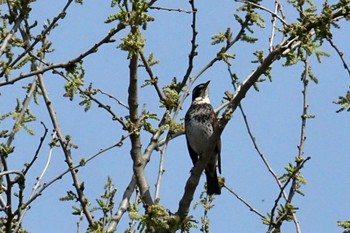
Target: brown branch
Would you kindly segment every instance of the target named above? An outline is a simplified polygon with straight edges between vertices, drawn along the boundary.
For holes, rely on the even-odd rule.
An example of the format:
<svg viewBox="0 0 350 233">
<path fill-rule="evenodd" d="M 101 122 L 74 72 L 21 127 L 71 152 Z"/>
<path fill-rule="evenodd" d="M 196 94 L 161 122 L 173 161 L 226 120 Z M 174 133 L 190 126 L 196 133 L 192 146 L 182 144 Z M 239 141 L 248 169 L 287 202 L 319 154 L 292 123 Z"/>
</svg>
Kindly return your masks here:
<svg viewBox="0 0 350 233">
<path fill-rule="evenodd" d="M 282 55 L 287 53 L 291 50 L 300 45 L 301 42 L 298 39 L 298 37 L 292 36 L 287 40 L 285 40 L 280 44 L 272 51 L 268 54 L 257 68 L 256 70 L 251 73 L 248 77 L 237 89 L 231 100 L 227 103 L 227 107 L 224 112 L 219 122 L 219 127 L 215 129 L 209 143 L 211 145 L 215 144 L 225 128 L 232 115 L 240 103 L 250 89 L 259 78 L 270 66 L 274 61 Z M 205 160 L 200 163 L 198 162 L 194 168 L 193 167 L 192 173 L 186 184 L 185 193 L 182 198 L 179 204 L 179 208 L 177 213 L 182 220 L 187 216 L 192 199 L 193 201 L 193 196 L 195 189 L 198 184 L 200 175 L 204 168 Z M 310 31 L 317 26 L 320 22 L 315 23 L 309 24 L 304 27 L 309 31 Z M 340 14 L 339 11 L 334 13 L 333 17 L 336 17 Z M 207 69 L 213 63 L 209 63 L 207 67 L 202 68 Z M 215 61 L 216 57 L 211 61 Z M 201 74 L 202 70 L 198 73 Z M 209 156 L 202 156 L 205 157 L 211 157 Z M 283 190 L 280 191 L 283 193 Z"/>
<path fill-rule="evenodd" d="M 42 121 L 41 124 L 44 128 L 44 133 L 43 135 L 40 139 L 40 141 L 36 151 L 31 161 L 31 162 L 28 163 L 23 171 L 23 174 L 26 175 L 26 174 L 32 166 L 38 157 L 39 153 L 41 149 L 45 139 L 48 132 L 48 130 L 44 123 Z"/>
<path fill-rule="evenodd" d="M 153 6 L 148 7 L 151 9 L 160 10 L 169 11 L 173 11 L 185 13 L 189 14 L 193 13 L 193 11 L 185 10 L 178 8 L 169 8 L 163 7 Z"/>
<path fill-rule="evenodd" d="M 210 158 L 210 154 L 214 152 L 214 146 L 211 150 L 209 147 L 207 151 L 206 149 L 206 153 L 199 157 L 199 159 L 193 168 L 192 168 L 190 177 L 188 179 L 185 186 L 185 191 L 179 203 L 179 206 L 176 214 L 179 216 L 181 221 L 186 220 L 184 219 L 188 216 L 189 210 L 190 205 L 193 199 L 194 194 L 200 180 L 200 177 Z M 208 143 L 208 145 L 214 145 L 216 138 L 212 137 L 210 141 L 214 143 Z"/>
<path fill-rule="evenodd" d="M 223 187 L 224 187 L 240 201 L 246 206 L 248 207 L 250 211 L 254 212 L 256 214 L 261 218 L 263 219 L 266 217 L 257 210 L 250 204 L 240 196 L 236 193 L 235 193 L 233 189 L 228 187 L 224 184 Z"/>
<path fill-rule="evenodd" d="M 130 72 L 128 94 L 128 100 L 130 121 L 133 125 L 134 129 L 131 131 L 137 130 L 137 131 L 130 135 L 131 147 L 131 157 L 133 161 L 133 168 L 134 174 L 136 178 L 136 183 L 140 190 L 140 194 L 144 205 L 148 206 L 153 204 L 149 189 L 149 185 L 144 171 L 144 164 L 145 162 L 142 157 L 141 148 L 140 132 L 137 129 L 139 127 L 139 123 L 138 106 L 139 102 L 138 97 L 138 53 L 132 53 L 129 65 Z M 138 28 L 132 28 L 130 33 L 135 33 Z"/>
<path fill-rule="evenodd" d="M 115 215 L 112 216 L 111 221 L 107 228 L 106 232 L 114 232 L 120 220 L 123 215 L 127 210 L 131 196 L 133 193 L 135 189 L 136 185 L 136 180 L 134 176 L 132 176 L 131 180 L 124 192 L 123 197 L 119 205 L 118 210 Z"/>
<path fill-rule="evenodd" d="M 127 128 L 127 127 L 122 117 L 120 117 L 112 110 L 110 106 L 105 104 L 93 96 L 92 94 L 88 93 L 84 93 L 84 90 L 81 88 L 79 87 L 77 88 L 80 94 L 84 94 L 92 101 L 97 104 L 98 107 L 103 109 L 107 111 L 112 117 L 112 120 L 115 121 L 115 120 L 119 122 L 123 128 Z M 54 74 L 57 74 L 62 77 L 67 81 L 69 81 L 71 80 L 62 73 L 64 72 L 60 72 L 55 69 L 53 71 Z M 108 94 L 100 90 L 98 90 L 99 92 L 108 96 Z M 115 98 L 114 99 L 118 101 L 120 101 Z M 122 102 L 118 102 L 119 104 Z M 108 97 L 112 98 L 111 96 Z M 127 105 L 126 108 L 128 108 Z M 45 61 L 40 61 L 43 62 Z"/>
<path fill-rule="evenodd" d="M 195 56 L 197 56 L 197 52 L 196 49 L 198 46 L 198 44 L 196 44 L 196 40 L 198 33 L 196 29 L 197 14 L 197 10 L 195 6 L 195 2 L 194 0 L 190 0 L 189 2 L 191 6 L 192 10 L 192 22 L 191 26 L 192 30 L 191 49 L 189 54 L 188 57 L 188 66 L 185 74 L 180 85 L 178 87 L 177 91 L 180 92 L 182 88 L 186 85 L 187 81 L 190 76 L 193 69 L 193 65 Z"/>
<path fill-rule="evenodd" d="M 251 140 L 256 151 L 260 157 L 266 167 L 275 180 L 279 187 L 280 189 L 282 186 L 282 184 L 279 179 L 277 175 L 274 171 L 264 155 L 259 147 L 255 136 L 254 136 L 252 131 L 246 114 L 241 103 L 238 106 L 241 113 L 249 136 Z M 228 66 L 228 71 L 230 75 L 234 89 L 235 90 L 237 89 L 237 85 L 235 83 L 234 76 L 230 68 L 230 66 Z M 287 199 L 287 197 L 285 193 L 284 194 L 285 199 Z"/>
<path fill-rule="evenodd" d="M 38 36 L 30 46 L 26 47 L 25 51 L 21 54 L 9 64 L 5 66 L 8 67 L 12 67 L 19 61 L 30 51 L 34 48 L 34 46 L 40 42 L 43 37 L 47 36 L 49 32 L 53 29 L 59 20 L 64 18 L 64 14 L 65 15 L 68 8 L 71 4 L 74 1 L 72 0 L 68 0 L 66 4 L 58 15 L 51 21 L 50 25 L 49 25 L 40 33 L 40 37 Z M 5 69 L 0 73 L 0 77 L 2 77 L 4 75 L 5 71 Z"/>
<path fill-rule="evenodd" d="M 114 100 L 120 105 L 128 110 L 129 110 L 129 107 L 124 103 L 120 100 L 112 95 L 106 92 L 101 90 L 102 89 L 98 89 L 97 91 L 104 95 L 105 95 Z"/>
<path fill-rule="evenodd" d="M 142 51 L 139 53 L 142 61 L 147 73 L 148 73 L 151 80 L 151 83 L 154 87 L 157 93 L 160 100 L 160 101 L 164 101 L 166 100 L 166 96 L 165 98 L 164 94 L 158 84 L 158 78 L 154 76 L 153 72 L 143 52 Z"/>
<path fill-rule="evenodd" d="M 347 72 L 349 77 L 350 77 L 350 69 L 344 57 L 344 53 L 341 51 L 340 50 L 335 44 L 331 38 L 327 37 L 326 39 L 335 50 L 340 58 L 343 64 L 344 68 Z"/>
<path fill-rule="evenodd" d="M 55 111 L 52 104 L 45 86 L 42 74 L 39 74 L 38 77 L 39 84 L 48 111 L 54 128 L 57 134 L 58 140 L 65 156 L 65 162 L 66 162 L 73 180 L 73 185 L 77 193 L 78 199 L 80 203 L 85 216 L 89 224 L 89 226 L 93 226 L 94 221 L 93 217 L 88 207 L 88 200 L 85 196 L 83 186 L 78 177 L 77 172 L 74 168 L 73 170 L 74 165 L 71 153 L 71 149 L 70 142 L 65 139 L 60 129 Z"/>
<path fill-rule="evenodd" d="M 275 228 L 279 229 L 282 223 L 280 220 L 278 223 L 279 224 L 274 224 L 273 217 L 274 219 L 274 214 L 278 205 L 280 199 L 281 199 L 283 192 L 291 181 L 295 179 L 296 174 L 302 169 L 306 162 L 312 158 L 308 157 L 304 159 L 288 178 L 285 183 L 282 187 L 275 201 L 275 203 L 270 213 L 270 223 L 269 230 L 266 232 L 270 232 Z"/>
<path fill-rule="evenodd" d="M 256 3 L 252 2 L 248 0 L 235 0 L 236 2 L 240 2 L 244 3 L 249 4 L 255 7 L 260 8 L 260 9 L 265 11 L 269 13 L 274 17 L 280 20 L 284 25 L 288 25 L 285 21 L 284 19 L 274 12 L 267 8 L 263 6 Z"/>
</svg>

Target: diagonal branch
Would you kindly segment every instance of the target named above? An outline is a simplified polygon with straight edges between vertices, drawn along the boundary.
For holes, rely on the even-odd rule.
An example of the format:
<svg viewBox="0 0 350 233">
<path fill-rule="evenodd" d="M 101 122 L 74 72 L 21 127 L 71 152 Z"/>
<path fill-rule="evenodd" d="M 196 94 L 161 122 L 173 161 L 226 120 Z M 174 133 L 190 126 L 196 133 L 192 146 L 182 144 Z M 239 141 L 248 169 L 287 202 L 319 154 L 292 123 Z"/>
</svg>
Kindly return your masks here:
<svg viewBox="0 0 350 233">
<path fill-rule="evenodd" d="M 66 4 L 61 11 L 51 22 L 40 34 L 31 45 L 26 47 L 25 51 L 21 54 L 9 64 L 8 63 L 7 67 L 12 67 L 34 48 L 34 46 L 38 44 L 41 40 L 41 38 L 42 38 L 48 35 L 50 31 L 54 28 L 59 20 L 64 18 L 65 15 L 67 10 L 73 1 L 74 0 L 68 0 Z M 5 69 L 0 73 L 0 77 L 2 77 L 4 75 L 5 71 Z"/>
<path fill-rule="evenodd" d="M 76 190 L 78 197 L 80 203 L 85 216 L 90 226 L 92 226 L 94 222 L 93 217 L 88 207 L 88 199 L 85 197 L 83 185 L 79 180 L 77 173 L 77 170 L 73 169 L 74 165 L 71 153 L 71 149 L 70 142 L 65 139 L 60 129 L 57 117 L 51 101 L 48 95 L 43 78 L 42 74 L 39 74 L 38 77 L 39 85 L 42 91 L 42 94 L 46 104 L 47 109 L 49 113 L 53 126 L 55 130 L 61 147 L 65 156 L 65 161 L 67 164 L 71 175 L 73 180 L 73 184 Z"/>
<path fill-rule="evenodd" d="M 109 43 L 111 42 L 111 38 L 116 34 L 125 28 L 125 25 L 120 23 L 117 27 L 110 30 L 107 35 L 98 42 L 93 45 L 87 50 L 78 56 L 66 62 L 51 64 L 47 66 L 43 67 L 41 67 L 35 70 L 28 73 L 23 73 L 16 77 L 10 80 L 0 82 L 0 86 L 9 85 L 9 84 L 13 84 L 18 81 L 32 76 L 42 74 L 48 71 L 58 68 L 68 68 L 77 63 L 83 60 L 87 56 L 96 52 L 98 48 L 104 44 Z"/>
</svg>

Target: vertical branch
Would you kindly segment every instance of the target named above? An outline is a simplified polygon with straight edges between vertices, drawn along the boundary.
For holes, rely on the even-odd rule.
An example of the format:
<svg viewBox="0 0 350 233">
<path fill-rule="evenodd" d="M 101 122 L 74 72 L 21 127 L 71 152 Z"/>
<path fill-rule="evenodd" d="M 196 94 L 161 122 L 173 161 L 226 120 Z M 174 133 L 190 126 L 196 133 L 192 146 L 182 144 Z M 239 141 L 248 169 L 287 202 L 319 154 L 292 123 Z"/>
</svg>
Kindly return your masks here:
<svg viewBox="0 0 350 233">
<path fill-rule="evenodd" d="M 298 147 L 298 154 L 295 160 L 295 166 L 293 172 L 287 176 L 289 176 L 287 180 L 283 186 L 273 208 L 272 208 L 270 220 L 269 233 L 274 229 L 280 230 L 281 227 L 286 217 L 286 215 L 291 214 L 297 233 L 301 233 L 301 229 L 294 210 L 290 210 L 278 216 L 275 224 L 273 221 L 275 211 L 277 207 L 279 201 L 282 195 L 282 191 L 286 189 L 286 188 L 290 181 L 291 183 L 288 193 L 288 196 L 286 200 L 285 206 L 291 205 L 293 199 L 295 195 L 299 191 L 301 180 L 300 171 L 304 165 L 306 161 L 310 160 L 310 156 L 304 159 L 304 147 L 306 139 L 306 127 L 307 119 L 311 117 L 308 112 L 308 87 L 309 81 L 310 67 L 308 63 L 308 58 L 303 59 L 304 66 L 304 70 L 302 74 L 303 89 L 302 92 L 303 97 L 301 121 L 300 141 Z"/>
<path fill-rule="evenodd" d="M 167 142 L 166 142 L 160 151 L 160 157 L 158 173 L 157 179 L 155 187 L 155 196 L 154 198 L 156 202 L 160 199 L 159 194 L 161 181 L 165 170 L 163 165 L 164 163 L 164 158 L 167 145 Z"/>
<path fill-rule="evenodd" d="M 129 65 L 130 72 L 128 94 L 128 100 L 130 119 L 131 123 L 133 126 L 133 132 L 130 136 L 131 144 L 131 155 L 133 162 L 133 168 L 134 174 L 136 178 L 136 183 L 140 190 L 140 194 L 145 205 L 152 205 L 153 203 L 150 193 L 148 184 L 144 170 L 144 165 L 145 161 L 142 157 L 140 135 L 139 130 L 135 130 L 139 127 L 138 104 L 138 53 L 132 52 L 131 57 Z M 137 33 L 138 28 L 136 26 L 132 26 L 131 33 L 133 34 Z"/>
<path fill-rule="evenodd" d="M 188 78 L 189 78 L 193 68 L 194 57 L 197 55 L 196 49 L 198 46 L 196 43 L 196 38 L 198 33 L 196 29 L 197 10 L 195 6 L 195 2 L 194 0 L 190 0 L 189 2 L 191 6 L 192 12 L 192 22 L 191 26 L 192 30 L 191 49 L 191 50 L 188 56 L 188 66 L 185 74 L 180 86 L 179 86 L 177 91 L 180 92 L 182 88 L 186 85 Z"/>
</svg>

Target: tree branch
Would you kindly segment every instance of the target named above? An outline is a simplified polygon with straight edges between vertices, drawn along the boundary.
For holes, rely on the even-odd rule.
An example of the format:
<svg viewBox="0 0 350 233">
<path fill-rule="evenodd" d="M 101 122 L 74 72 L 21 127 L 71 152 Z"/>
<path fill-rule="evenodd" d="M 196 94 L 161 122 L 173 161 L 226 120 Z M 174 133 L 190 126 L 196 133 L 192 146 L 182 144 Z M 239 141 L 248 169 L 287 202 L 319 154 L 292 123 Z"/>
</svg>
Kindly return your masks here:
<svg viewBox="0 0 350 233">
<path fill-rule="evenodd" d="M 130 73 L 130 77 L 128 93 L 128 100 L 130 120 L 133 125 L 133 132 L 130 136 L 131 146 L 131 151 L 130 151 L 133 162 L 133 168 L 134 174 L 136 178 L 136 183 L 140 190 L 140 194 L 144 205 L 148 206 L 153 204 L 153 201 L 151 197 L 148 183 L 145 175 L 144 168 L 144 161 L 141 154 L 141 147 L 140 134 L 138 129 L 139 125 L 138 106 L 138 53 L 133 53 L 131 57 L 129 65 Z M 132 33 L 135 33 L 135 31 L 132 29 Z"/>
<path fill-rule="evenodd" d="M 57 118 L 56 114 L 53 108 L 52 103 L 48 95 L 44 82 L 42 74 L 38 74 L 39 85 L 41 89 L 43 97 L 52 122 L 54 128 L 57 134 L 58 140 L 65 156 L 65 162 L 66 162 L 73 180 L 73 184 L 78 195 L 78 199 L 80 203 L 85 216 L 90 226 L 93 226 L 94 220 L 88 207 L 88 200 L 85 196 L 83 187 L 81 183 L 78 178 L 77 171 L 73 169 L 74 165 L 71 154 L 71 146 L 69 141 L 66 141 L 60 129 Z"/>
<path fill-rule="evenodd" d="M 78 56 L 66 62 L 51 64 L 45 67 L 42 67 L 28 73 L 22 73 L 18 76 L 10 80 L 0 82 L 0 86 L 9 85 L 9 84 L 13 84 L 18 81 L 32 76 L 42 74 L 48 71 L 59 68 L 67 68 L 81 61 L 86 57 L 91 54 L 95 53 L 100 46 L 106 43 L 110 43 L 113 36 L 125 28 L 125 25 L 120 23 L 117 27 L 110 30 L 107 35 L 98 42 L 96 43 L 90 48 L 89 49 Z"/>
</svg>

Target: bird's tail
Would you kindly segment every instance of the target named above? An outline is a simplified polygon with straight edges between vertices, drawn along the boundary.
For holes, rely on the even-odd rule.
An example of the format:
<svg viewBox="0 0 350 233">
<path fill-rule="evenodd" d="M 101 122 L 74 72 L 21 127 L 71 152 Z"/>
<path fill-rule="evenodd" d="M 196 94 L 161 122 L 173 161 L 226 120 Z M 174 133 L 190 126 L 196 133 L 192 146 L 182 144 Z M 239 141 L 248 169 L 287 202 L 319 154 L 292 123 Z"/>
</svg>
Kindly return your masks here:
<svg viewBox="0 0 350 233">
<path fill-rule="evenodd" d="M 207 183 L 207 194 L 210 195 L 216 194 L 217 195 L 221 194 L 221 190 L 219 185 L 217 173 L 216 169 L 213 171 L 208 171 L 206 168 L 205 172 Z"/>
</svg>

